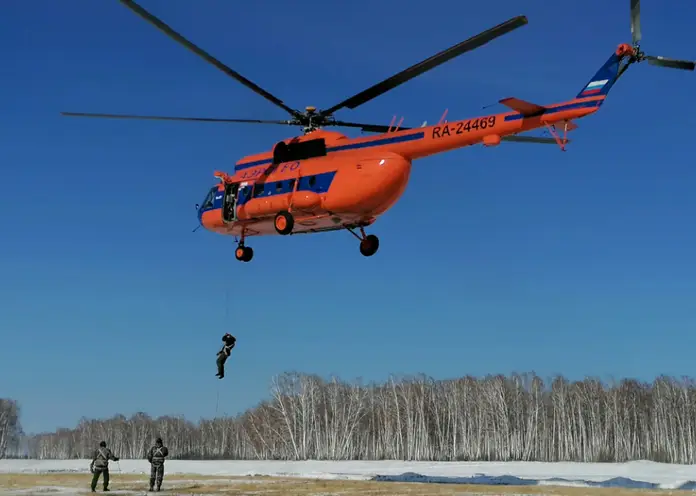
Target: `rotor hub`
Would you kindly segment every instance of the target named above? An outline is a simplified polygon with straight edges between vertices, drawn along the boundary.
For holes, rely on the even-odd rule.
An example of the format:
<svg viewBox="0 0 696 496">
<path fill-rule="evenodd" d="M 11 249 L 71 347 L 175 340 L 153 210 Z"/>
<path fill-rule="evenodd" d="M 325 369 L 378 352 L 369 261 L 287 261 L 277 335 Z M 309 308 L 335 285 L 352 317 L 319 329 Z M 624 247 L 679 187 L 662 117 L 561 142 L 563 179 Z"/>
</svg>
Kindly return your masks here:
<svg viewBox="0 0 696 496">
<path fill-rule="evenodd" d="M 639 49 L 637 44 L 631 45 L 627 43 L 621 43 L 617 48 L 615 53 L 619 57 L 629 56 L 630 57 L 635 57 L 639 54 Z"/>
</svg>

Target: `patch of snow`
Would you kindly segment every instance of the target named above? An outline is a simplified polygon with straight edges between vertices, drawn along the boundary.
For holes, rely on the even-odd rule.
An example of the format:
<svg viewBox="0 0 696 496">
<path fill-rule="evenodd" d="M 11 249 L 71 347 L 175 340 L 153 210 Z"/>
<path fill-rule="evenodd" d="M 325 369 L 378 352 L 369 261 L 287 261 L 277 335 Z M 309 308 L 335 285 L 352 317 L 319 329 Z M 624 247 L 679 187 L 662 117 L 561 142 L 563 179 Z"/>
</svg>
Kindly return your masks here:
<svg viewBox="0 0 696 496">
<path fill-rule="evenodd" d="M 342 479 L 415 482 L 431 482 L 461 484 L 511 485 L 555 485 L 589 487 L 609 487 L 663 489 L 683 489 L 692 490 L 696 488 L 696 466 L 639 461 L 624 463 L 468 462 L 343 461 L 197 461 L 171 460 L 166 462 L 165 469 L 166 476 L 177 474 L 193 474 L 205 476 L 258 476 L 297 477 L 319 479 Z M 0 473 L 89 473 L 89 460 L 0 460 Z M 123 460 L 109 465 L 112 475 L 120 473 L 149 475 L 149 463 L 145 460 Z M 62 489 L 59 494 L 67 494 Z"/>
</svg>

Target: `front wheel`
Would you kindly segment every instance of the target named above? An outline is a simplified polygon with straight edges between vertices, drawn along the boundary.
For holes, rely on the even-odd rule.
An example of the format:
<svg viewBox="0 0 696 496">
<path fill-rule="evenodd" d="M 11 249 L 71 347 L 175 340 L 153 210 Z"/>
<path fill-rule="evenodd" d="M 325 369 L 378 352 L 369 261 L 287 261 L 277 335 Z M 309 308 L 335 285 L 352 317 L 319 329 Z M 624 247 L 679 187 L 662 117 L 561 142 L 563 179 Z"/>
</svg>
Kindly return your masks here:
<svg viewBox="0 0 696 496">
<path fill-rule="evenodd" d="M 253 249 L 250 247 L 245 247 L 239 246 L 235 252 L 235 256 L 238 261 L 247 262 L 251 261 L 253 257 Z"/>
</svg>

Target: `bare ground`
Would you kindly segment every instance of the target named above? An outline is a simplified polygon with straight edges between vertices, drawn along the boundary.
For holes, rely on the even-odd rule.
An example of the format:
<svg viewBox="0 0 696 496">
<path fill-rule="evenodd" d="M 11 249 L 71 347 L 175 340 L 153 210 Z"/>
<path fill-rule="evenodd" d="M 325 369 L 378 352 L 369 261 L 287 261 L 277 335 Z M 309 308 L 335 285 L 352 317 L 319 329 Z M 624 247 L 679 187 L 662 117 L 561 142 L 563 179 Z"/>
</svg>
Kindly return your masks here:
<svg viewBox="0 0 696 496">
<path fill-rule="evenodd" d="M 455 484 L 410 483 L 266 477 L 253 476 L 239 477 L 222 477 L 176 474 L 169 476 L 165 475 L 162 494 L 203 495 L 305 496 L 388 496 L 392 495 L 445 496 L 513 495 L 606 496 L 642 496 L 680 494 L 687 492 L 679 490 L 648 490 L 551 486 L 494 486 Z M 0 495 L 20 495 L 41 494 L 45 495 L 90 494 L 91 474 L 54 473 L 50 474 L 0 474 Z M 149 477 L 142 475 L 111 473 L 110 490 L 115 494 L 141 495 L 146 493 Z M 101 492 L 101 479 L 96 491 Z"/>
</svg>

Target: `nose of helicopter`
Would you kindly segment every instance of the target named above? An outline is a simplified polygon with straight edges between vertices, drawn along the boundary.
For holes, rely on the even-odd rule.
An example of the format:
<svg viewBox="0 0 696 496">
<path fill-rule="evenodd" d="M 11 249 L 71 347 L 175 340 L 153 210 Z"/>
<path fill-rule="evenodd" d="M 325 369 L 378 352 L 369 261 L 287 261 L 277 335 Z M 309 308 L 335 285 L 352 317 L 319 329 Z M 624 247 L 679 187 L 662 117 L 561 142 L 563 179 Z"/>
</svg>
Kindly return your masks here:
<svg viewBox="0 0 696 496">
<path fill-rule="evenodd" d="M 196 204 L 197 217 L 200 225 L 209 230 L 215 230 L 223 226 L 224 224 L 222 220 L 222 205 L 223 191 L 221 191 L 219 186 L 215 185 L 209 190 L 202 204 Z"/>
</svg>

